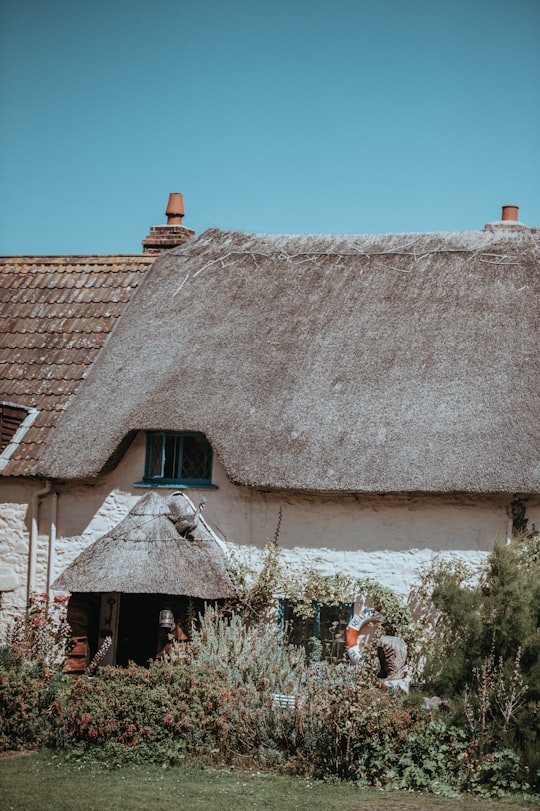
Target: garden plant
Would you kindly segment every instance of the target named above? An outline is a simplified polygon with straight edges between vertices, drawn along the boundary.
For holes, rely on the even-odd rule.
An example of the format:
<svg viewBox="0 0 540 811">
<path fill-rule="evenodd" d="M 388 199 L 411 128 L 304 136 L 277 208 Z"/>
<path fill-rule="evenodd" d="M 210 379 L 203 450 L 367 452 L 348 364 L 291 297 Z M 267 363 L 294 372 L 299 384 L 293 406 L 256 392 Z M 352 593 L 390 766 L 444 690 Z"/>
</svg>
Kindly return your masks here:
<svg viewBox="0 0 540 811">
<path fill-rule="evenodd" d="M 463 571 L 436 564 L 424 577 L 421 588 L 427 614 L 435 618 L 424 671 L 428 691 L 444 698 L 437 708 L 426 708 L 421 685 L 409 695 L 382 691 L 370 658 L 364 664 L 315 662 L 306 658 L 305 650 L 288 644 L 285 631 L 270 621 L 276 579 L 281 576 L 277 552 L 272 573 L 245 589 L 242 610 L 225 613 L 208 609 L 193 631 L 190 644 L 172 645 L 168 656 L 147 666 L 103 667 L 77 678 L 64 675 L 57 661 L 58 645 L 65 643 L 64 606 L 41 597 L 18 628 L 12 629 L 0 653 L 0 751 L 45 747 L 61 755 L 63 762 L 100 763 L 107 769 L 153 763 L 167 766 L 192 763 L 292 774 L 306 779 L 353 783 L 357 786 L 412 790 L 450 797 L 466 792 L 486 797 L 531 796 L 538 790 L 538 721 L 540 592 L 538 540 L 533 534 L 496 546 L 480 579 L 466 580 Z M 398 628 L 412 645 L 423 636 L 421 617 L 415 622 L 398 599 L 373 585 L 372 598 L 387 628 Z M 319 599 L 340 601 L 347 584 L 311 575 L 300 589 L 297 579 L 292 590 L 304 612 Z M 41 627 L 39 644 L 32 638 Z"/>
</svg>

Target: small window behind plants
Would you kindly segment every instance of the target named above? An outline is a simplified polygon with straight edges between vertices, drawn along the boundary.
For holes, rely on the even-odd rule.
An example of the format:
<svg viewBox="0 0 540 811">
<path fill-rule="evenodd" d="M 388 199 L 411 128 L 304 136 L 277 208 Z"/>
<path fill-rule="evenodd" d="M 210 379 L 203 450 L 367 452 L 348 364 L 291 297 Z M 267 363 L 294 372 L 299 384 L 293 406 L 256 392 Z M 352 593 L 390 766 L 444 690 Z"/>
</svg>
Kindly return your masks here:
<svg viewBox="0 0 540 811">
<path fill-rule="evenodd" d="M 296 603 L 290 600 L 284 600 L 280 602 L 279 619 L 287 634 L 289 640 L 292 644 L 304 647 L 308 656 L 315 658 L 333 662 L 343 661 L 345 655 L 344 636 L 345 630 L 353 614 L 353 603 L 335 605 L 315 604 L 311 606 Z"/>
</svg>

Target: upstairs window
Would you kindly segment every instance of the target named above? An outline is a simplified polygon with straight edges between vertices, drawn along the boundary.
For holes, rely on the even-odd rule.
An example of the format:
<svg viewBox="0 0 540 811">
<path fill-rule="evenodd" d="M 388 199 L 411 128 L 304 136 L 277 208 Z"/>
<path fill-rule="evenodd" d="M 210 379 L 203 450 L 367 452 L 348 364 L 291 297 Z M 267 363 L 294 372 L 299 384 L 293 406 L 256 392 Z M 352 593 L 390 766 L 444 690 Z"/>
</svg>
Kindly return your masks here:
<svg viewBox="0 0 540 811">
<path fill-rule="evenodd" d="M 213 451 L 204 434 L 196 432 L 148 432 L 145 473 L 144 478 L 145 483 L 182 485 L 187 486 L 211 486 Z"/>
<path fill-rule="evenodd" d="M 0 470 L 2 470 L 8 463 L 14 452 L 18 448 L 28 429 L 36 417 L 38 412 L 35 408 L 20 406 L 16 404 L 7 402 L 0 402 Z"/>
<path fill-rule="evenodd" d="M 14 438 L 17 431 L 24 421 L 29 415 L 29 409 L 6 403 L 0 403 L 0 452 L 4 451 Z"/>
</svg>

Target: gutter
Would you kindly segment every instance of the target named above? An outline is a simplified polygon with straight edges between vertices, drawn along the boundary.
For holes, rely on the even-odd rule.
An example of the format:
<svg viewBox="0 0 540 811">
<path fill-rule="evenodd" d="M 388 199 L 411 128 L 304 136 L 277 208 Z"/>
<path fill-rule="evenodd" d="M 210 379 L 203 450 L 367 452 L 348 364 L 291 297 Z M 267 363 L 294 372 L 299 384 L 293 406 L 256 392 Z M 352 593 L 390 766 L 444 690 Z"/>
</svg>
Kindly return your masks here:
<svg viewBox="0 0 540 811">
<path fill-rule="evenodd" d="M 35 589 L 37 550 L 39 506 L 39 501 L 42 496 L 46 495 L 50 492 L 52 485 L 50 481 L 46 481 L 45 486 L 32 495 L 31 508 L 31 526 L 28 555 L 27 599 L 28 602 L 32 593 Z"/>
</svg>

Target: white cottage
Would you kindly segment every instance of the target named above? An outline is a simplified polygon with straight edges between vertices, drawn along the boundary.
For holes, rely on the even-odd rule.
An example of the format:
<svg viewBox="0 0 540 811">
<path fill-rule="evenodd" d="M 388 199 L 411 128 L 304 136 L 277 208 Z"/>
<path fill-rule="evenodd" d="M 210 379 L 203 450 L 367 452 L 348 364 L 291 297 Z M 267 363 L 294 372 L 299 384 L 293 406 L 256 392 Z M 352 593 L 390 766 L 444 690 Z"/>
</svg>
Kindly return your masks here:
<svg viewBox="0 0 540 811">
<path fill-rule="evenodd" d="M 502 220 L 475 232 L 344 236 L 267 236 L 211 230 L 157 257 L 47 441 L 36 468 L 41 482 L 48 482 L 58 499 L 55 545 L 57 574 L 85 547 L 123 518 L 139 497 L 151 490 L 187 492 L 195 503 L 206 500 L 204 514 L 223 540 L 240 557 L 256 565 L 263 545 L 272 538 L 281 513 L 279 542 L 290 565 L 312 564 L 327 572 L 345 571 L 373 577 L 405 594 L 419 565 L 439 552 L 475 563 L 483 559 L 499 534 L 510 532 L 511 505 L 518 500 L 530 522 L 540 522 L 537 322 L 536 315 L 540 231 L 518 223 L 516 209 L 505 209 Z"/>
<path fill-rule="evenodd" d="M 242 548 L 258 547 L 272 536 L 280 509 L 283 513 L 279 543 L 294 557 L 376 576 L 403 591 L 418 561 L 441 549 L 475 559 L 489 551 L 497 534 L 508 531 L 508 507 L 516 497 L 525 501 L 531 522 L 538 519 L 540 474 L 536 388 L 538 373 L 536 307 L 539 231 L 505 219 L 478 232 L 368 236 L 260 236 L 212 230 L 159 257 L 67 411 L 41 462 L 42 476 L 69 481 L 99 482 L 106 473 L 120 486 L 120 471 L 135 489 L 184 487 L 206 498 L 205 513 L 228 542 Z"/>
</svg>

